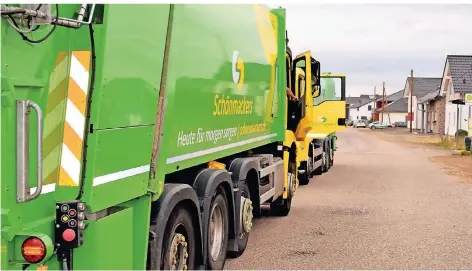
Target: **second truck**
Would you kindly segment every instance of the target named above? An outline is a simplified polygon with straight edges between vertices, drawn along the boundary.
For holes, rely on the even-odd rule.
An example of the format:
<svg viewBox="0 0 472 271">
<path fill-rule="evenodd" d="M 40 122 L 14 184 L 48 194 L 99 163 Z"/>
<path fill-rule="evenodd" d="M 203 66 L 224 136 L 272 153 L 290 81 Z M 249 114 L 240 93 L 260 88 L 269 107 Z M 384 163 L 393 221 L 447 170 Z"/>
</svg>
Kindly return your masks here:
<svg viewBox="0 0 472 271">
<path fill-rule="evenodd" d="M 320 88 L 311 93 L 306 93 L 305 105 L 308 112 L 307 121 L 311 123 L 311 128 L 305 138 L 299 138 L 297 143 L 299 147 L 299 152 L 297 153 L 299 164 L 298 172 L 299 184 L 306 185 L 314 175 L 319 175 L 328 171 L 334 163 L 334 154 L 337 148 L 336 143 L 337 139 L 336 132 L 344 130 L 346 123 L 346 107 L 345 102 L 346 80 L 346 76 L 342 74 L 321 73 L 316 76 L 320 79 Z M 297 76 L 303 77 L 303 70 L 298 67 Z"/>
</svg>

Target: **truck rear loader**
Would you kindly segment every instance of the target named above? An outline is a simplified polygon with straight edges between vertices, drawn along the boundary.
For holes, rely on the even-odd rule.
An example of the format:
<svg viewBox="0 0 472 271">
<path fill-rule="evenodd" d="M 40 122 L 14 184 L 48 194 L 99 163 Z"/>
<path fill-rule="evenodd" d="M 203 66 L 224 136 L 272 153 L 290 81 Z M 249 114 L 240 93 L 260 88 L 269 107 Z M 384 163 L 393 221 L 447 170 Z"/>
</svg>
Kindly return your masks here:
<svg viewBox="0 0 472 271">
<path fill-rule="evenodd" d="M 211 5 L 25 4 L 1 6 L 2 23 L 1 148 L 1 264 L 2 270 L 19 269 L 27 270 L 124 269 L 223 269 L 227 256 L 237 257 L 246 250 L 253 217 L 261 217 L 262 205 L 269 205 L 273 215 L 288 215 L 298 182 L 297 140 L 307 136 L 310 124 L 304 118 L 306 108 L 286 99 L 285 87 L 295 84 L 292 67 L 301 67 L 307 75 L 306 84 L 319 89 L 319 80 L 310 71 L 319 69 L 308 52 L 293 58 L 286 42 L 285 9 L 271 9 L 258 5 Z"/>
</svg>

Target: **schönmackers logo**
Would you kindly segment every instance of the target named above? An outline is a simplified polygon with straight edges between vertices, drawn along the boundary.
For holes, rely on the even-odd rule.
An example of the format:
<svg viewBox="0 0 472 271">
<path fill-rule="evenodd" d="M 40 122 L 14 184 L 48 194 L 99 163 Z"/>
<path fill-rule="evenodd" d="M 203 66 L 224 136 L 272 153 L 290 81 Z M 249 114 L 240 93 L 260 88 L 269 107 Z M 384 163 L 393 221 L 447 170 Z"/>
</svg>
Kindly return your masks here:
<svg viewBox="0 0 472 271">
<path fill-rule="evenodd" d="M 235 50 L 233 53 L 232 64 L 232 72 L 233 82 L 237 84 L 237 88 L 239 91 L 242 87 L 244 83 L 244 65 L 243 61 L 239 56 L 239 52 Z"/>
<path fill-rule="evenodd" d="M 325 118 L 327 117 L 324 117 L 320 116 L 319 119 L 320 122 L 325 123 L 327 119 Z"/>
</svg>

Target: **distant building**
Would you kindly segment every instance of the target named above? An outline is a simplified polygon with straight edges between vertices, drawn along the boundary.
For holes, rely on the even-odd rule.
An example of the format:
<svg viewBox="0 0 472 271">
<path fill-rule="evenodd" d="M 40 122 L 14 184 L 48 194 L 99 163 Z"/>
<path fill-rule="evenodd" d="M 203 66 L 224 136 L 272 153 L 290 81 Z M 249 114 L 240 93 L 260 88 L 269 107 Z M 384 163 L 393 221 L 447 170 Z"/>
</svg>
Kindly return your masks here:
<svg viewBox="0 0 472 271">
<path fill-rule="evenodd" d="M 374 107 L 374 95 L 361 95 L 358 97 L 348 97 L 346 100 L 346 105 L 348 109 L 348 119 L 353 121 L 362 119 L 367 120 L 371 120 Z M 381 97 L 381 95 L 376 95 L 377 98 Z"/>
<path fill-rule="evenodd" d="M 472 56 L 460 55 L 448 55 L 446 59 L 441 86 L 439 95 L 445 97 L 445 133 L 449 135 L 455 135 L 457 129 L 468 130 L 468 119 L 472 117 L 471 106 L 464 105 L 465 93 L 472 93 Z"/>
<path fill-rule="evenodd" d="M 414 86 L 412 98 L 413 102 L 412 107 L 412 129 L 421 129 L 421 127 L 424 127 L 423 119 L 424 119 L 422 108 L 422 104 L 418 103 L 418 100 L 421 99 L 430 93 L 438 88 L 441 84 L 441 78 L 421 77 L 414 77 Z M 408 119 L 407 127 L 410 128 L 410 93 L 411 85 L 410 87 L 411 76 L 406 79 L 404 94 L 404 98 L 407 98 L 408 102 Z"/>
<path fill-rule="evenodd" d="M 382 121 L 382 102 L 385 101 L 385 106 L 383 112 L 383 122 L 388 124 L 392 124 L 396 122 L 404 122 L 407 120 L 408 112 L 408 100 L 404 96 L 404 90 L 401 90 L 387 96 L 383 100 L 382 98 L 378 99 L 376 103 L 376 107 L 374 115 L 374 120 Z"/>
</svg>

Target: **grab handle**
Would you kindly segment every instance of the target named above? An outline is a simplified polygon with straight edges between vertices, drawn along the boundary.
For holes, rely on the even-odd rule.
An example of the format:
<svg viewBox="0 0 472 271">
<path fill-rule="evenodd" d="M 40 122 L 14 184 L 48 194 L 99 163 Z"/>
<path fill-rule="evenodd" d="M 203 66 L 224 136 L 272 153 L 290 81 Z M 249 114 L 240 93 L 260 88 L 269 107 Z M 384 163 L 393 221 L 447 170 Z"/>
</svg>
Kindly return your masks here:
<svg viewBox="0 0 472 271">
<path fill-rule="evenodd" d="M 17 103 L 17 202 L 26 202 L 35 199 L 41 194 L 43 181 L 42 174 L 42 138 L 43 134 L 42 127 L 42 110 L 37 104 L 30 100 L 19 100 Z M 29 122 L 28 117 L 30 113 L 30 108 L 32 108 L 36 111 L 38 127 L 37 132 L 37 184 L 36 191 L 32 194 L 30 194 L 30 189 L 28 180 L 29 150 Z"/>
</svg>

